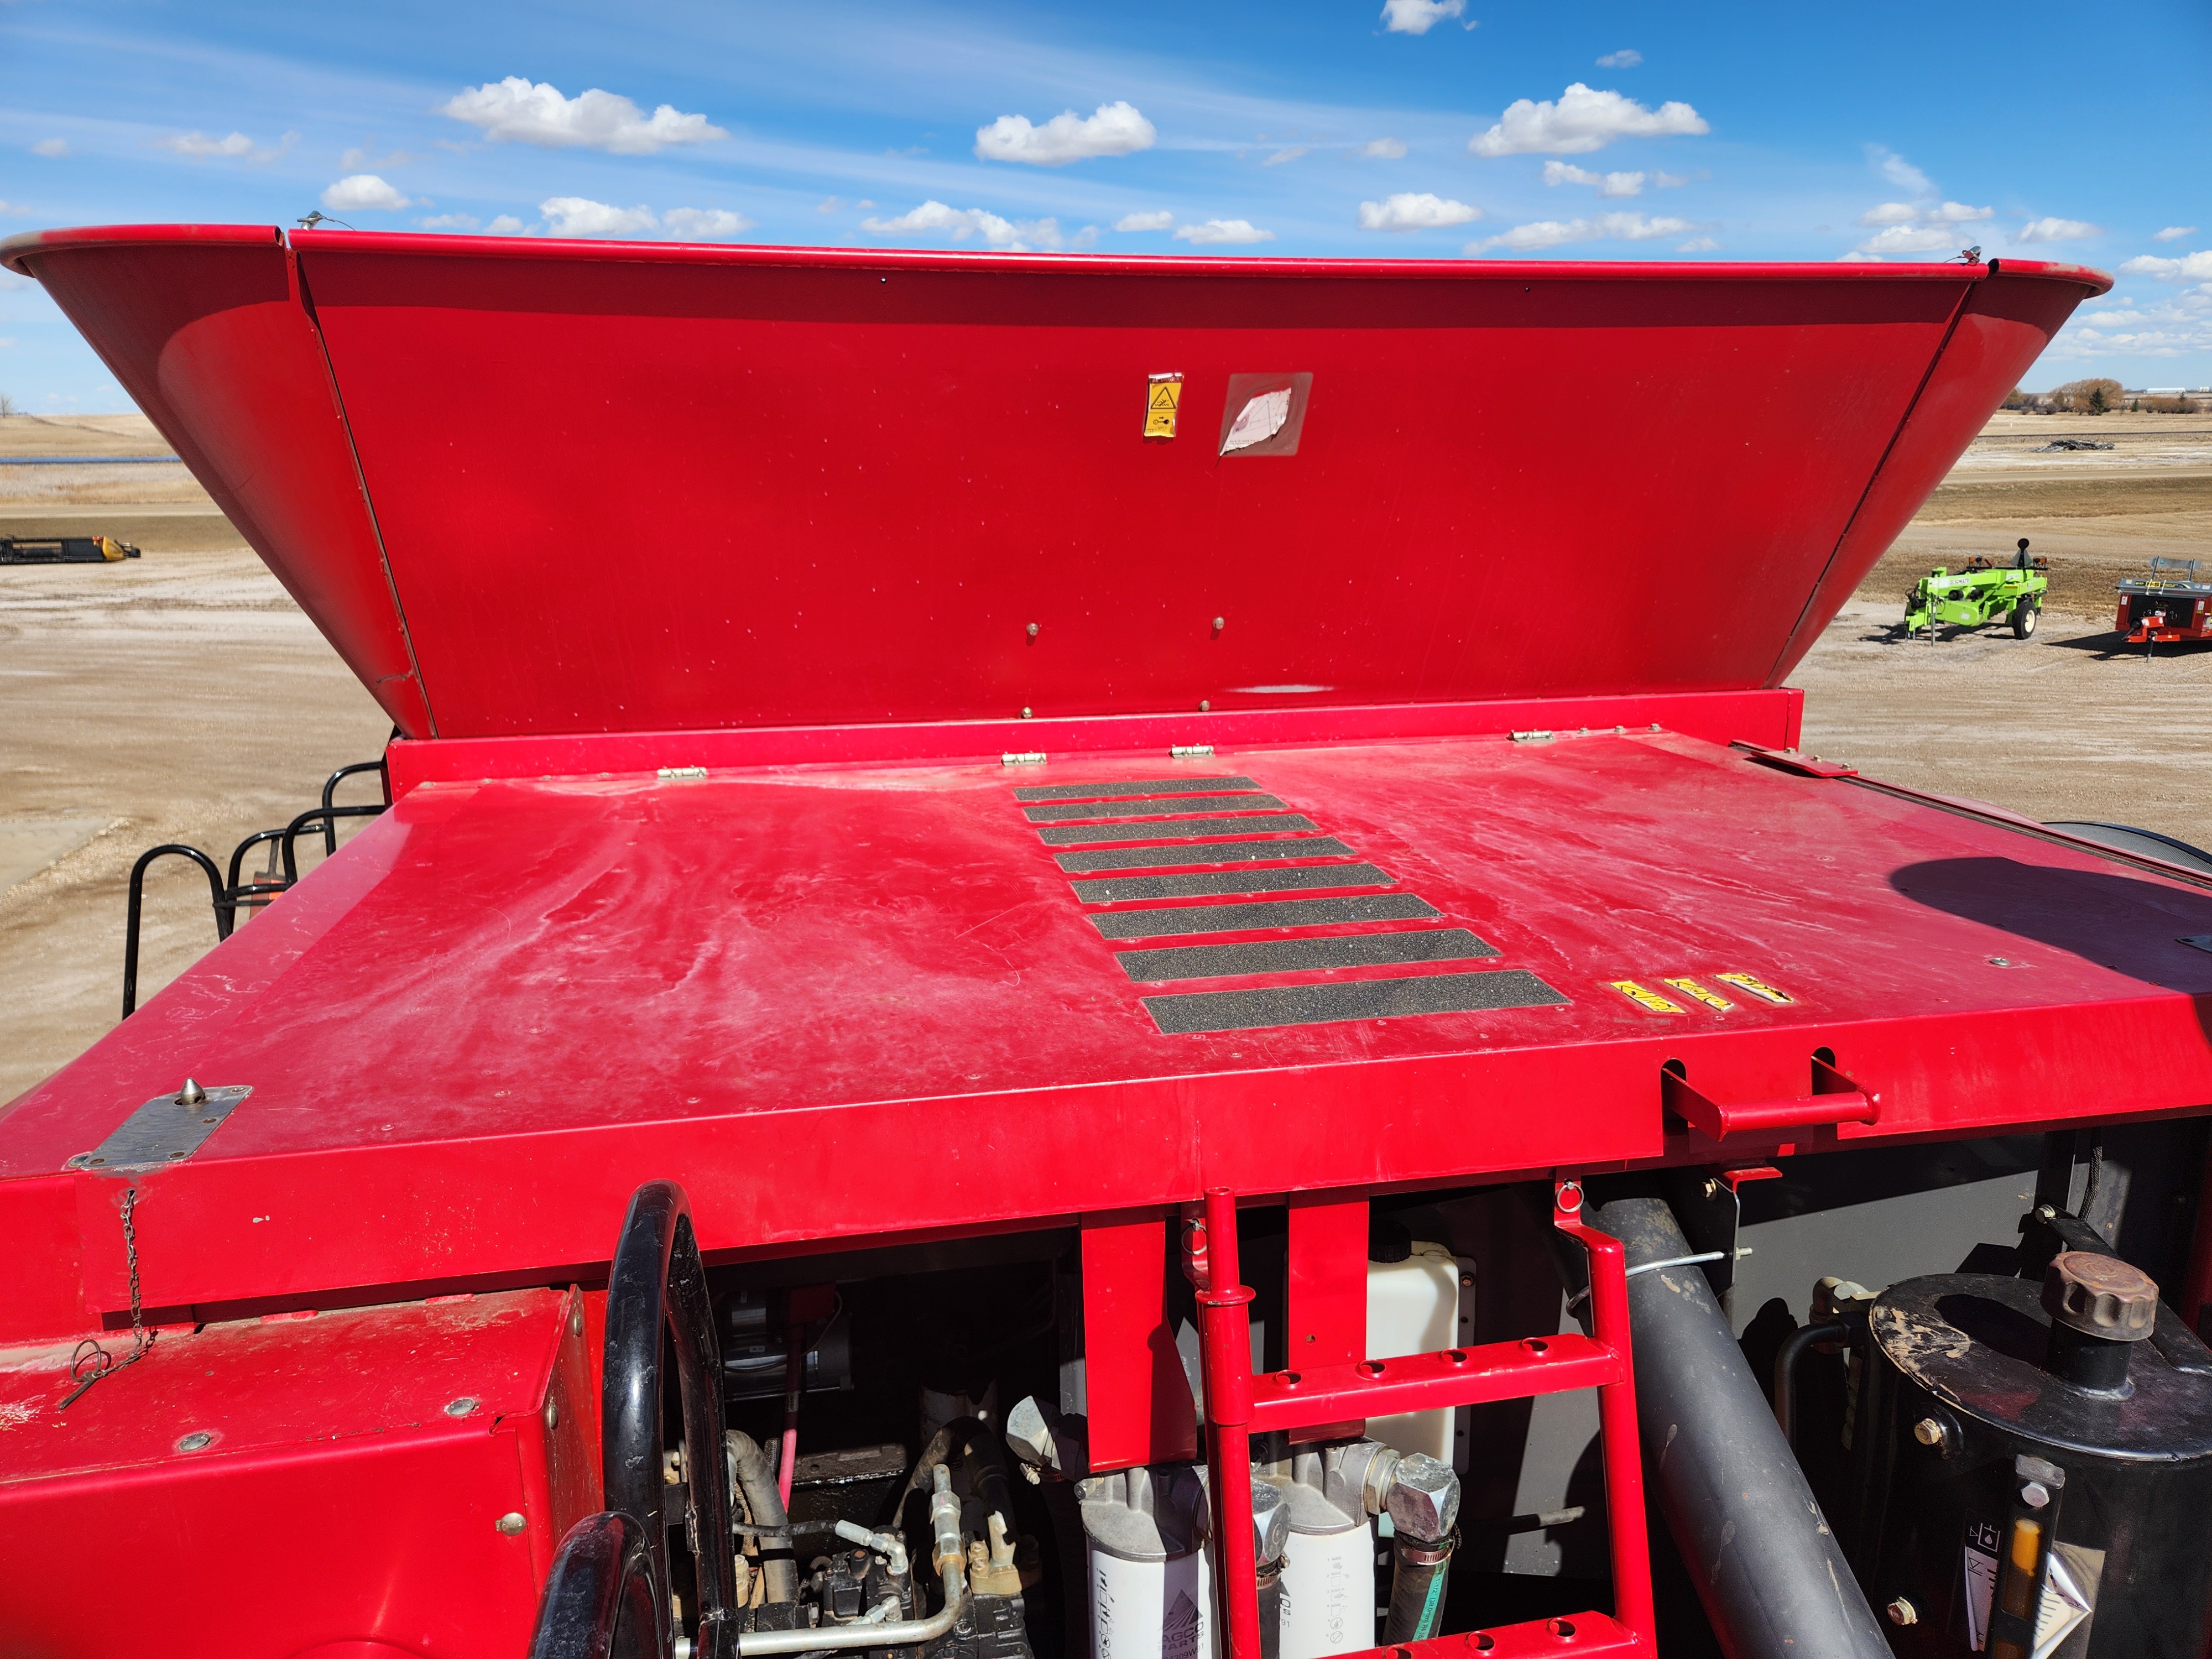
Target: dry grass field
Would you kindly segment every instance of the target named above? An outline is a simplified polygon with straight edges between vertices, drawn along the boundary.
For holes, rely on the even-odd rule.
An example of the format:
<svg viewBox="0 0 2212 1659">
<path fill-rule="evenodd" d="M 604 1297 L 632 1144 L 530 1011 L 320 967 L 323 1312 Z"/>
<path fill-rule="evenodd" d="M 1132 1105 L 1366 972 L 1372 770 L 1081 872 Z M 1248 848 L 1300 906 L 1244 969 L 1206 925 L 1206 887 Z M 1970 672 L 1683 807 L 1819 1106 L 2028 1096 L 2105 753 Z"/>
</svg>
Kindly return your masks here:
<svg viewBox="0 0 2212 1659">
<path fill-rule="evenodd" d="M 117 1020 L 126 876 L 135 855 L 155 842 L 183 840 L 217 852 L 312 804 L 331 769 L 376 754 L 388 727 L 374 704 L 180 465 L 0 465 L 0 535 L 108 534 L 141 545 L 145 557 L 116 566 L 0 568 L 0 1103 L 47 1076 Z M 2110 630 L 2112 582 L 2154 554 L 2212 560 L 2212 417 L 2115 415 L 2096 419 L 1998 415 L 1793 677 L 1808 695 L 1807 746 L 1902 784 L 1988 799 L 2035 816 L 2127 821 L 2212 845 L 2212 647 L 2172 647 L 2150 660 L 2119 647 Z M 1972 636 L 1901 641 L 1894 627 L 1906 589 L 1931 565 L 2008 555 L 2020 535 L 2058 561 L 2043 629 L 2026 643 L 1998 627 Z M 214 942 L 204 880 L 173 860 L 149 885 L 141 988 L 150 995 Z M 159 455 L 167 447 L 141 416 L 0 419 L 0 455 Z M 2112 452 L 2036 453 L 2057 435 L 2114 442 Z"/>
</svg>

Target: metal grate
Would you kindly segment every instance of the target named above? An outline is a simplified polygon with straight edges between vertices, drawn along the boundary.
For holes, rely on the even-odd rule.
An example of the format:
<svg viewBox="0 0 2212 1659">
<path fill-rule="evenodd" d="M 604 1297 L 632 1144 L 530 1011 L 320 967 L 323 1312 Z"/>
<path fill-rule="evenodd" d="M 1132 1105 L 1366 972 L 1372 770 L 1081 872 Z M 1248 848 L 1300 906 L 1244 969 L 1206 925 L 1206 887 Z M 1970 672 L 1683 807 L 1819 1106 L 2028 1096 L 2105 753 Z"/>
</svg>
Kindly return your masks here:
<svg viewBox="0 0 2212 1659">
<path fill-rule="evenodd" d="M 1392 894 L 1203 906 L 1177 906 L 1091 915 L 1090 920 L 1105 939 L 1121 939 L 1434 918 L 1442 914 L 1425 901 L 1411 894 Z"/>
<path fill-rule="evenodd" d="M 1498 955 L 1497 949 L 1465 928 L 1437 928 L 1375 934 L 1346 935 L 1211 945 L 1176 946 L 1121 951 L 1115 957 L 1133 981 L 1158 981 L 1483 958 Z"/>
<path fill-rule="evenodd" d="M 1313 831 L 1316 826 L 1304 815 L 1284 812 L 1226 817 L 1204 817 L 1132 823 L 1072 824 L 1048 826 L 1038 830 L 1040 839 L 1048 846 L 1088 845 L 1181 840 L 1195 837 L 1238 836 L 1272 832 Z"/>
<path fill-rule="evenodd" d="M 1369 863 L 1341 863 L 1327 865 L 1078 880 L 1072 884 L 1080 902 L 1099 903 L 1217 895 L 1387 886 L 1395 880 L 1389 873 Z"/>
<path fill-rule="evenodd" d="M 1056 854 L 1055 860 L 1063 872 L 1073 874 L 1104 870 L 1165 868 L 1186 866 L 1315 858 L 1353 857 L 1352 849 L 1334 837 L 1312 836 L 1292 840 L 1280 839 L 1215 842 L 1205 845 L 1159 848 L 1140 848 Z"/>
<path fill-rule="evenodd" d="M 1534 975 L 1516 969 L 1362 981 L 1312 983 L 1253 990 L 1202 992 L 1146 996 L 1141 1000 L 1163 1034 L 1177 1035 L 1558 1005 L 1569 1000 Z"/>
</svg>

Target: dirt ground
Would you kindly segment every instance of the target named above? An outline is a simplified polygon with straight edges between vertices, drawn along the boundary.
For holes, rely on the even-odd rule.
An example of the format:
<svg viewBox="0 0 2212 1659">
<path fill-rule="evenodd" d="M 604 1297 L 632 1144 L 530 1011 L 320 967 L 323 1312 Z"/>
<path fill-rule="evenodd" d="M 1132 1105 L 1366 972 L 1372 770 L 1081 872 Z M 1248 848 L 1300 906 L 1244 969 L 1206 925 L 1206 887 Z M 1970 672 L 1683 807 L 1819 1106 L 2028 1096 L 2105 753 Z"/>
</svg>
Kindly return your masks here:
<svg viewBox="0 0 2212 1659">
<path fill-rule="evenodd" d="M 112 566 L 0 568 L 0 1103 L 48 1076 L 117 1022 L 127 875 L 137 854 L 159 842 L 181 841 L 217 852 L 313 805 L 332 769 L 378 753 L 389 726 L 379 709 L 179 465 L 0 465 L 0 535 L 107 534 L 140 545 L 146 556 Z M 2038 817 L 2124 821 L 2212 846 L 2212 647 L 2166 647 L 2148 661 L 2112 635 L 2112 582 L 2156 555 L 2212 561 L 2212 416 L 2117 416 L 2100 419 L 1996 416 L 1792 677 L 1807 693 L 1806 747 L 1897 783 L 1987 799 Z M 2057 562 L 2042 629 L 2024 643 L 2004 629 L 1906 642 L 1894 629 L 1910 585 L 1932 566 L 2009 555 L 2021 535 Z M 214 940 L 204 879 L 179 860 L 164 860 L 149 883 L 141 968 L 142 998 L 194 962 Z M 0 419 L 0 456 L 163 454 L 167 447 L 141 416 Z M 2037 453 L 2056 436 L 2112 442 L 2111 452 Z"/>
</svg>

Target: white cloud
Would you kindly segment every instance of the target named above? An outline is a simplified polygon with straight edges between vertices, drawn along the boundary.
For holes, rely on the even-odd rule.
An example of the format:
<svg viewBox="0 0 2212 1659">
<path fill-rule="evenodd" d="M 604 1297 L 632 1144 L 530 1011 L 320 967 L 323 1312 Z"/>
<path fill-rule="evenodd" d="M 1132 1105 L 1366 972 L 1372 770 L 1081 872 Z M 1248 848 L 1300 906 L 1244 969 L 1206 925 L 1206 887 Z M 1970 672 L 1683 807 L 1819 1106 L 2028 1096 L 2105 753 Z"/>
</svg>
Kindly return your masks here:
<svg viewBox="0 0 2212 1659">
<path fill-rule="evenodd" d="M 2196 233 L 2197 226 L 2177 226 L 2166 227 L 2153 234 L 2153 240 L 2163 242 L 2176 240 Z"/>
<path fill-rule="evenodd" d="M 1273 166 L 1293 161 L 1309 153 L 1310 146 L 1299 145 L 1285 147 L 1267 156 L 1262 162 L 1263 166 Z"/>
<path fill-rule="evenodd" d="M 2197 281 L 2212 277 L 2212 251 L 2190 252 L 2177 258 L 2141 255 L 2125 261 L 2119 268 L 2123 274 L 2146 276 L 2166 281 Z"/>
<path fill-rule="evenodd" d="M 1710 126 L 1690 105 L 1678 101 L 1664 102 L 1656 112 L 1613 90 L 1594 90 L 1580 82 L 1568 86 L 1557 103 L 1520 99 L 1508 107 L 1498 123 L 1470 140 L 1469 151 L 1488 158 L 1529 152 L 1571 155 L 1593 152 L 1616 140 L 1630 137 L 1696 136 L 1710 132 Z"/>
<path fill-rule="evenodd" d="M 1932 227 L 1912 224 L 1893 224 L 1860 245 L 1860 252 L 1881 254 L 1941 252 L 1954 253 L 1960 252 L 1958 234 L 1938 226 Z"/>
<path fill-rule="evenodd" d="M 1182 226 L 1174 234 L 1176 238 L 1200 246 L 1251 244 L 1274 240 L 1274 233 L 1256 228 L 1244 219 L 1222 219 L 1215 218 L 1200 224 Z"/>
<path fill-rule="evenodd" d="M 155 141 L 157 146 L 179 155 L 196 159 L 209 157 L 241 157 L 252 155 L 254 149 L 253 141 L 241 132 L 234 131 L 223 138 L 215 140 L 196 131 L 189 133 L 161 138 Z"/>
<path fill-rule="evenodd" d="M 1925 215 L 1927 221 L 1948 224 L 1960 224 L 1989 220 L 1994 216 L 1994 210 L 1987 205 L 1978 208 L 1954 202 L 1945 201 Z"/>
<path fill-rule="evenodd" d="M 1839 255 L 1837 263 L 1887 263 L 1884 255 L 1853 250 Z"/>
<path fill-rule="evenodd" d="M 1547 186 L 1570 183 L 1596 187 L 1601 196 L 1618 198 L 1634 198 L 1641 193 L 1647 175 L 1640 171 L 1600 173 L 1554 160 L 1545 162 L 1542 180 Z"/>
<path fill-rule="evenodd" d="M 1099 106 L 1092 116 L 1082 118 L 1072 108 L 1036 127 L 1024 116 L 1006 115 L 977 131 L 974 153 L 981 159 L 1056 167 L 1085 159 L 1126 155 L 1151 148 L 1157 141 L 1157 129 L 1126 100 Z"/>
<path fill-rule="evenodd" d="M 1422 35 L 1439 21 L 1461 17 L 1465 11 L 1465 0 L 1386 0 L 1380 16 L 1386 25 L 1386 31 Z"/>
<path fill-rule="evenodd" d="M 333 212 L 365 210 L 397 211 L 416 204 L 377 174 L 358 173 L 344 177 L 324 189 L 320 198 L 323 207 Z"/>
<path fill-rule="evenodd" d="M 613 237 L 636 236 L 655 229 L 658 222 L 652 210 L 643 206 L 625 210 L 580 197 L 556 197 L 541 202 L 539 210 L 549 222 L 552 234 L 563 237 Z"/>
<path fill-rule="evenodd" d="M 1685 186 L 1692 181 L 1688 175 L 1674 175 L 1659 170 L 1652 174 L 1652 182 L 1659 188 L 1677 188 Z"/>
<path fill-rule="evenodd" d="M 70 149 L 66 140 L 60 137 L 52 137 L 39 141 L 30 147 L 33 153 L 42 157 L 52 158 L 67 157 L 70 153 Z"/>
<path fill-rule="evenodd" d="M 1713 238 L 1707 236 L 1699 236 L 1679 245 L 1676 251 L 1682 252 L 1700 252 L 1716 251 L 1723 246 Z"/>
<path fill-rule="evenodd" d="M 342 167 L 349 171 L 371 171 L 404 165 L 418 158 L 398 149 L 381 156 L 374 155 L 373 140 L 370 146 L 351 148 L 343 152 L 340 159 Z"/>
<path fill-rule="evenodd" d="M 2090 359 L 2118 355 L 2163 359 L 2212 350 L 2212 281 L 2131 306 L 2078 313 L 2050 349 L 2053 358 Z"/>
<path fill-rule="evenodd" d="M 670 209 L 662 216 L 662 224 L 671 237 L 694 241 L 720 240 L 732 237 L 753 227 L 753 222 L 738 213 L 726 210 L 686 208 Z"/>
<path fill-rule="evenodd" d="M 817 205 L 816 211 L 823 214 L 830 214 L 838 211 L 843 204 L 840 198 L 832 196 L 825 198 Z"/>
<path fill-rule="evenodd" d="M 1112 228 L 1116 232 L 1128 233 L 1167 231 L 1174 226 L 1174 216 L 1170 210 L 1133 212 L 1125 215 L 1115 222 Z"/>
<path fill-rule="evenodd" d="M 1401 159 L 1407 154 L 1407 145 L 1395 137 L 1385 137 L 1370 141 L 1357 153 L 1360 157 L 1373 159 Z"/>
<path fill-rule="evenodd" d="M 2092 238 L 2103 234 L 2101 228 L 2087 222 L 2051 217 L 2045 217 L 2029 222 L 2023 228 L 2016 240 L 2022 243 L 2073 241 Z"/>
<path fill-rule="evenodd" d="M 956 210 L 933 199 L 902 215 L 889 219 L 871 218 L 862 221 L 862 228 L 876 234 L 908 234 L 925 231 L 947 231 L 957 242 L 978 235 L 993 249 L 1006 252 L 1029 252 L 1033 246 L 1059 247 L 1063 240 L 1055 219 L 1048 217 L 1038 221 L 1017 222 L 980 209 Z"/>
<path fill-rule="evenodd" d="M 1623 49 L 1598 58 L 1595 61 L 1597 67 L 1614 69 L 1631 68 L 1640 65 L 1643 61 L 1642 54 L 1635 49 Z"/>
<path fill-rule="evenodd" d="M 494 218 L 485 228 L 489 234 L 512 234 L 519 233 L 524 229 L 523 222 L 513 215 L 501 215 Z"/>
<path fill-rule="evenodd" d="M 1859 222 L 1863 226 L 1871 228 L 1917 222 L 1922 210 L 1915 204 L 1902 203 L 1888 203 L 1879 205 L 1861 215 Z"/>
<path fill-rule="evenodd" d="M 1877 144 L 1867 145 L 1869 160 L 1891 184 L 1917 195 L 1929 195 L 1934 193 L 1934 187 L 1926 174 L 1899 155 Z"/>
<path fill-rule="evenodd" d="M 480 228 L 481 222 L 472 216 L 460 213 L 451 213 L 422 219 L 417 222 L 421 228 L 436 230 L 464 230 L 471 231 Z"/>
<path fill-rule="evenodd" d="M 1480 209 L 1427 192 L 1402 192 L 1392 195 L 1382 202 L 1363 201 L 1358 208 L 1358 222 L 1362 230 L 1403 233 L 1469 222 L 1483 217 Z"/>
<path fill-rule="evenodd" d="M 587 147 L 620 155 L 647 155 L 672 145 L 700 143 L 728 137 L 726 131 L 708 123 L 702 114 L 678 112 L 672 105 L 661 104 L 648 118 L 629 98 L 592 88 L 571 100 L 549 83 L 533 83 L 523 76 L 508 76 L 499 82 L 467 88 L 440 107 L 441 113 L 478 127 L 489 141 L 514 140 L 544 147 Z"/>
<path fill-rule="evenodd" d="M 1504 233 L 1468 246 L 1467 252 L 1473 253 L 1500 247 L 1520 252 L 1537 251 L 1572 243 L 1605 240 L 1644 240 L 1679 235 L 1697 228 L 1689 222 L 1677 217 L 1649 217 L 1640 213 L 1613 212 L 1566 222 L 1544 221 L 1518 226 Z"/>
</svg>

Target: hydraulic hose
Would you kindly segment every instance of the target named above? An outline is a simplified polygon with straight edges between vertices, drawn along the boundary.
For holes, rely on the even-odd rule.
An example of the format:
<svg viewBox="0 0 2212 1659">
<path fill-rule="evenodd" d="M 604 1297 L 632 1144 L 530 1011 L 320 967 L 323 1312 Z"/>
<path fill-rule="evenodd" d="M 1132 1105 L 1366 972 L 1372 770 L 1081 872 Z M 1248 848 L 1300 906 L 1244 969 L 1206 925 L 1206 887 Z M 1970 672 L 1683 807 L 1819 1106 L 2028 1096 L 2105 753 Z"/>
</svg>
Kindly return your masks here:
<svg viewBox="0 0 2212 1659">
<path fill-rule="evenodd" d="M 779 1491 L 776 1474 L 762 1448 L 749 1435 L 732 1430 L 726 1436 L 736 1485 L 745 1503 L 761 1550 L 760 1565 L 767 1602 L 792 1603 L 798 1600 L 798 1565 L 790 1553 L 792 1540 L 787 1511 Z"/>
<path fill-rule="evenodd" d="M 1391 1590 L 1382 1644 L 1386 1647 L 1430 1639 L 1440 1632 L 1450 1563 L 1458 1538 L 1455 1534 L 1441 1541 L 1422 1540 L 1402 1534 L 1394 1537 Z"/>
</svg>

